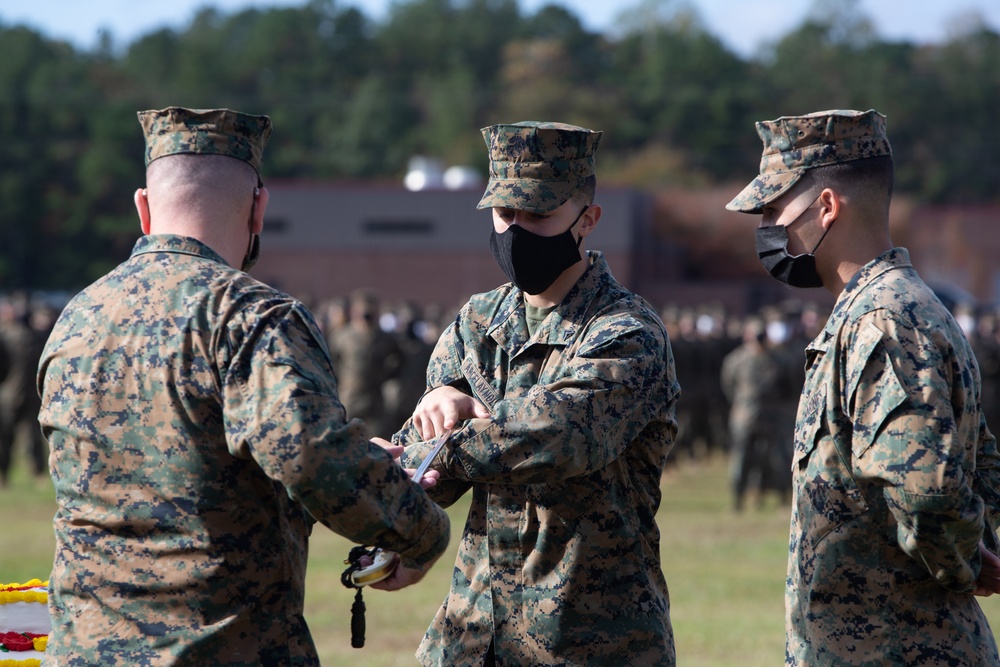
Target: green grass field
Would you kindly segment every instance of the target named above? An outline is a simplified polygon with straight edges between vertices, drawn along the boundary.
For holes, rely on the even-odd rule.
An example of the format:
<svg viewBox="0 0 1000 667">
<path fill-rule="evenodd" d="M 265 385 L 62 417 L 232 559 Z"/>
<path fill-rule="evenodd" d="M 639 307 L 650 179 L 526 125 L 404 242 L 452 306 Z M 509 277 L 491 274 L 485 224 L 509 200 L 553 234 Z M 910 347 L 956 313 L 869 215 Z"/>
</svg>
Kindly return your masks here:
<svg viewBox="0 0 1000 667">
<path fill-rule="evenodd" d="M 725 462 L 719 457 L 706 463 L 685 463 L 668 473 L 663 480 L 664 500 L 658 517 L 662 536 L 663 565 L 670 591 L 679 665 L 703 667 L 771 667 L 783 663 L 783 593 L 789 512 L 772 501 L 738 515 L 730 509 Z M 366 591 L 367 643 L 363 649 L 351 649 L 349 623 L 353 593 L 340 584 L 343 560 L 352 545 L 318 525 L 311 541 L 306 614 L 325 666 L 380 667 L 417 664 L 412 654 L 446 593 L 467 505 L 462 503 L 450 509 L 454 536 L 448 552 L 420 584 L 397 592 Z M 46 480 L 31 479 L 18 467 L 14 472 L 10 488 L 0 492 L 0 522 L 4 535 L 0 557 L 0 581 L 5 583 L 47 576 L 51 563 L 53 544 L 51 518 L 54 508 L 51 487 Z M 1000 596 L 981 600 L 994 628 L 1000 628 Z"/>
</svg>

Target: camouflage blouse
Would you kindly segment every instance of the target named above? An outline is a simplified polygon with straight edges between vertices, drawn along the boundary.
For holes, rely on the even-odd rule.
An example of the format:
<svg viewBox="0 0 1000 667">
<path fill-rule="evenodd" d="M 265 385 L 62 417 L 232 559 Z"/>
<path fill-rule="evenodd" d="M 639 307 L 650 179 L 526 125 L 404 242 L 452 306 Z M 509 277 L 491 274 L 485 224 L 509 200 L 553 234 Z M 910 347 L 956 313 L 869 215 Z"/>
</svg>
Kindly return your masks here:
<svg viewBox="0 0 1000 667">
<path fill-rule="evenodd" d="M 668 594 L 660 563 L 659 531 L 654 518 L 661 500 L 660 477 L 676 432 L 675 405 L 679 393 L 670 346 L 661 321 L 647 303 L 615 282 L 601 253 L 590 252 L 591 267 L 564 300 L 529 338 L 521 291 L 509 285 L 473 297 L 439 340 L 428 368 L 429 387 L 452 386 L 475 397 L 492 411 L 492 418 L 466 421 L 435 463 L 443 480 L 428 493 L 446 506 L 471 489 L 471 506 L 456 562 L 451 589 L 419 648 L 418 657 L 424 665 L 479 665 L 493 640 L 498 665 L 671 665 L 675 663 Z M 395 439 L 409 445 L 403 460 L 414 466 L 428 449 L 408 422 Z"/>
<path fill-rule="evenodd" d="M 844 289 L 824 330 L 807 348 L 807 378 L 798 412 L 793 469 L 794 491 L 786 597 L 787 665 L 945 665 L 982 666 L 1000 664 L 992 632 L 972 591 L 981 566 L 978 545 L 981 539 L 994 551 L 998 548 L 995 531 L 1000 515 L 1000 457 L 981 413 L 979 371 L 965 336 L 947 310 L 913 270 L 906 249 L 895 248 L 866 265 Z"/>
<path fill-rule="evenodd" d="M 51 468 L 58 506 L 54 521 L 57 546 L 49 593 L 53 627 L 45 660 L 59 665 L 319 665 L 303 611 L 308 536 L 315 520 L 356 542 L 385 546 L 420 564 L 447 547 L 447 517 L 382 449 L 370 444 L 364 423 L 345 420 L 325 342 L 310 314 L 300 303 L 227 265 L 215 252 L 192 238 L 161 235 L 140 238 L 130 259 L 76 296 L 61 315 L 48 342 L 39 368 L 40 422 L 51 447 Z"/>
</svg>

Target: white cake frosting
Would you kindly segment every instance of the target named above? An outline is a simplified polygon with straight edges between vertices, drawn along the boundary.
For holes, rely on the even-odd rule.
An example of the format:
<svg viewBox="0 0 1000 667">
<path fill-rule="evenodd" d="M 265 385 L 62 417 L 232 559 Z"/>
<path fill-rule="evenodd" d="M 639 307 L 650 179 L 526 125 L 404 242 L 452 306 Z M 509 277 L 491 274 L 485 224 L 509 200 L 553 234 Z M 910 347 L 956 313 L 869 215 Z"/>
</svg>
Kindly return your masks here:
<svg viewBox="0 0 1000 667">
<path fill-rule="evenodd" d="M 48 635 L 51 630 L 47 599 L 47 586 L 38 580 L 33 580 L 24 585 L 16 584 L 0 585 L 0 634 L 11 632 Z M 18 651 L 5 651 L 0 648 L 0 666 L 13 665 L 24 665 L 28 667 L 39 664 L 45 653 L 36 650 Z"/>
</svg>

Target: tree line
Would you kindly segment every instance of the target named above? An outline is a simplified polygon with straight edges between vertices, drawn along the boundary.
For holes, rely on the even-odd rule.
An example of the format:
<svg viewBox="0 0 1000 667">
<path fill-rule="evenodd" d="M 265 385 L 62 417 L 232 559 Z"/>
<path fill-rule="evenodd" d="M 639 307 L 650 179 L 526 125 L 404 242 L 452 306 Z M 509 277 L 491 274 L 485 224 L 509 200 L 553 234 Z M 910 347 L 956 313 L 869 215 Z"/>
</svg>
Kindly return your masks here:
<svg viewBox="0 0 1000 667">
<path fill-rule="evenodd" d="M 130 196 L 142 183 L 142 141 L 135 110 L 168 106 L 227 107 L 271 116 L 275 128 L 265 156 L 264 178 L 401 180 L 410 156 L 425 155 L 486 170 L 480 126 L 529 119 L 556 119 L 606 131 L 599 157 L 603 181 L 643 188 L 698 187 L 749 180 L 761 153 L 753 121 L 831 108 L 875 108 L 886 114 L 897 163 L 897 190 L 925 202 L 983 203 L 1000 201 L 1000 35 L 973 15 L 957 18 L 949 40 L 932 46 L 881 40 L 854 0 L 817 0 L 804 23 L 751 57 L 740 57 L 706 29 L 692 6 L 669 0 L 646 0 L 622 15 L 613 34 L 592 33 L 568 8 L 550 5 L 528 14 L 513 0 L 402 0 L 378 21 L 332 0 L 313 0 L 296 7 L 249 9 L 229 14 L 205 7 L 181 30 L 162 28 L 121 46 L 107 33 L 93 50 L 82 50 L 23 26 L 0 24 L 0 225 L 0 288 L 72 289 L 87 283 L 126 257 L 139 231 Z"/>
</svg>

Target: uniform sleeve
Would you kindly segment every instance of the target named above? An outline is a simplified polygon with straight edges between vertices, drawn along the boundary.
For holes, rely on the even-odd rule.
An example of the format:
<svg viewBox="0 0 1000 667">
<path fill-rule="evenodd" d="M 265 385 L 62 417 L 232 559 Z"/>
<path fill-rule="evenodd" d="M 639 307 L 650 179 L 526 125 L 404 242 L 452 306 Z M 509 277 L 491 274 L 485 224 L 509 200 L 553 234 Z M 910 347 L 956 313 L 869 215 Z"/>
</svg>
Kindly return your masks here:
<svg viewBox="0 0 1000 667">
<path fill-rule="evenodd" d="M 337 397 L 334 377 L 325 344 L 310 317 L 301 308 L 280 306 L 252 317 L 235 338 L 236 345 L 223 380 L 227 441 L 234 456 L 252 457 L 269 477 L 282 484 L 291 498 L 301 502 L 313 517 L 337 533 L 359 544 L 379 546 L 399 553 L 409 564 L 424 565 L 445 550 L 449 535 L 448 518 L 382 449 L 370 443 L 366 426 L 358 420 L 345 421 L 345 412 Z"/>
<path fill-rule="evenodd" d="M 575 346 L 562 352 L 560 379 L 548 385 L 537 384 L 520 397 L 502 399 L 492 406 L 492 418 L 471 420 L 454 436 L 452 446 L 442 453 L 442 477 L 460 482 L 493 482 L 511 484 L 531 484 L 561 480 L 590 473 L 613 462 L 651 421 L 671 419 L 679 388 L 674 377 L 673 362 L 661 324 L 637 315 L 629 314 L 595 320 Z M 441 366 L 447 374 L 437 375 L 433 365 L 427 382 L 435 387 L 454 377 L 454 361 Z"/>
<path fill-rule="evenodd" d="M 980 419 L 979 441 L 977 450 L 976 465 L 973 481 L 973 491 L 984 499 L 987 524 L 984 530 L 983 539 L 987 547 L 995 554 L 1000 555 L 1000 540 L 997 535 L 997 530 L 1000 525 L 1000 454 L 997 449 L 996 440 L 986 424 L 985 415 L 981 414 Z"/>
<path fill-rule="evenodd" d="M 453 323 L 444 330 L 435 346 L 428 364 L 428 387 L 452 386 L 469 395 L 471 391 L 462 374 L 460 361 L 464 354 L 464 346 L 457 332 L 457 323 Z M 404 467 L 417 468 L 429 452 L 433 443 L 421 441 L 420 436 L 413 424 L 411 416 L 393 437 L 393 442 L 407 447 L 400 460 Z M 440 507 L 448 507 L 458 500 L 471 486 L 470 482 L 442 476 L 434 486 L 425 491 Z M 440 461 L 446 458 L 447 452 L 441 452 L 432 466 L 435 470 L 442 471 Z"/>
<path fill-rule="evenodd" d="M 973 377 L 945 336 L 936 336 L 933 327 L 917 328 L 900 316 L 881 309 L 863 317 L 854 328 L 845 377 L 845 411 L 853 421 L 852 447 L 856 475 L 881 485 L 889 508 L 897 521 L 897 539 L 901 549 L 924 566 L 943 587 L 960 592 L 971 591 L 980 569 L 978 546 L 985 524 L 983 497 L 975 491 L 978 450 L 981 446 L 978 395 L 969 384 Z"/>
</svg>

